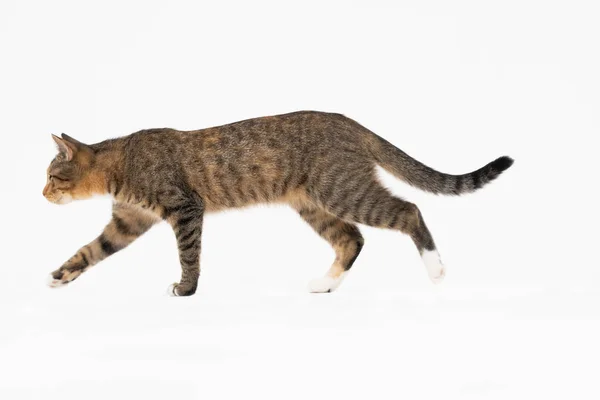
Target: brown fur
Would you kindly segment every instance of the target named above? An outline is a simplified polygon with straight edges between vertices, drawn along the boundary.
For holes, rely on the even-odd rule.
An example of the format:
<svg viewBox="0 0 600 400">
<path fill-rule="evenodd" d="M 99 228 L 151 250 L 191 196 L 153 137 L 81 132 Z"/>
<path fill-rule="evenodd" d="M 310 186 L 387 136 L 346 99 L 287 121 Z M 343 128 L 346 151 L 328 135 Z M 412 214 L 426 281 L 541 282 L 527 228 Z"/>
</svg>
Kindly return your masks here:
<svg viewBox="0 0 600 400">
<path fill-rule="evenodd" d="M 152 129 L 88 146 L 66 135 L 55 137 L 60 153 L 50 164 L 44 194 L 50 201 L 62 204 L 74 199 L 88 198 L 95 194 L 110 194 L 114 199 L 113 218 L 98 238 L 85 246 L 52 275 L 55 285 L 68 283 L 94 264 L 125 247 L 160 220 L 166 220 L 173 228 L 177 239 L 183 276 L 173 291 L 177 295 L 189 295 L 195 292 L 198 278 L 203 213 L 261 203 L 282 202 L 290 204 L 313 229 L 333 246 L 337 255 L 328 275 L 338 277 L 352 266 L 364 243 L 356 223 L 402 231 L 410 236 L 420 252 L 436 249 L 432 237 L 417 206 L 393 196 L 376 179 L 374 168 L 377 163 L 413 186 L 436 193 L 456 194 L 475 190 L 496 177 L 513 162 L 507 157 L 496 160 L 474 173 L 456 176 L 439 173 L 413 159 L 386 141 L 343 115 L 314 112 L 299 112 L 283 115 L 252 119 L 209 129 L 185 132 L 172 129 Z"/>
</svg>

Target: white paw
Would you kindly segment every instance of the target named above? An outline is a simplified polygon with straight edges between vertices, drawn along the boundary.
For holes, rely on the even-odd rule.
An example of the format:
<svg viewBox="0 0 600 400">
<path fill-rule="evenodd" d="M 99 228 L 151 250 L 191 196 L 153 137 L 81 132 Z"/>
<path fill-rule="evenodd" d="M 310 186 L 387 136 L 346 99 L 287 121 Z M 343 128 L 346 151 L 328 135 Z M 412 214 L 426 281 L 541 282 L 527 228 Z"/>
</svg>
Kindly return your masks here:
<svg viewBox="0 0 600 400">
<path fill-rule="evenodd" d="M 324 293 L 333 292 L 340 284 L 343 279 L 343 273 L 340 277 L 334 278 L 330 276 L 326 276 L 321 278 L 313 279 L 309 284 L 309 291 L 312 293 Z"/>
<path fill-rule="evenodd" d="M 446 270 L 444 266 L 442 264 L 442 267 L 438 274 L 436 275 L 429 274 L 431 280 L 434 284 L 438 284 L 442 282 L 444 279 L 446 274 Z"/>
<path fill-rule="evenodd" d="M 66 286 L 66 283 L 63 283 L 61 280 L 53 278 L 52 274 L 49 274 L 47 277 L 46 282 L 49 287 L 54 288 L 60 288 Z"/>
<path fill-rule="evenodd" d="M 422 258 L 430 278 L 433 283 L 437 284 L 442 282 L 446 274 L 445 267 L 442 263 L 440 259 L 439 253 L 435 250 L 431 251 L 426 251 L 422 254 Z"/>
<path fill-rule="evenodd" d="M 174 297 L 178 297 L 176 290 L 177 283 L 174 283 L 170 285 L 169 286 L 167 289 L 167 294 L 170 296 Z"/>
</svg>

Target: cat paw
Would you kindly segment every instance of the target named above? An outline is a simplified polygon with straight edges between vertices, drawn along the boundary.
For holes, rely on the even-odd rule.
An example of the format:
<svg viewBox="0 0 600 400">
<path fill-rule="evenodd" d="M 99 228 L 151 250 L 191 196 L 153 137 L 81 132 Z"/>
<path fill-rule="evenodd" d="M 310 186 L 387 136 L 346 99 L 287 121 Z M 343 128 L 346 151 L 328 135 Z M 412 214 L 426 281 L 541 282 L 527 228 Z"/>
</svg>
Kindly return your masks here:
<svg viewBox="0 0 600 400">
<path fill-rule="evenodd" d="M 60 288 L 65 286 L 70 282 L 64 282 L 60 279 L 55 279 L 52 274 L 49 274 L 46 279 L 46 283 L 49 287 L 54 288 Z"/>
<path fill-rule="evenodd" d="M 340 284 L 342 280 L 342 277 L 334 278 L 329 276 L 325 276 L 325 277 L 314 279 L 310 282 L 308 286 L 309 292 L 314 293 L 329 293 L 334 291 Z"/>
<path fill-rule="evenodd" d="M 444 279 L 446 275 L 446 270 L 444 266 L 442 266 L 442 269 L 435 275 L 429 274 L 430 280 L 435 284 L 440 284 Z"/>
<path fill-rule="evenodd" d="M 174 283 L 170 285 L 169 286 L 167 289 L 167 294 L 172 297 L 177 297 L 179 296 L 176 289 L 178 285 L 178 283 Z"/>
<path fill-rule="evenodd" d="M 51 273 L 47 278 L 47 285 L 52 288 L 56 288 L 63 287 L 79 277 L 81 274 L 87 270 L 87 268 L 81 269 L 75 269 L 71 270 L 62 268 Z"/>
<path fill-rule="evenodd" d="M 190 296 L 194 294 L 196 291 L 196 287 L 186 290 L 184 285 L 183 287 L 178 283 L 172 283 L 167 289 L 167 293 L 169 296 L 176 297 Z"/>
<path fill-rule="evenodd" d="M 431 251 L 425 251 L 422 256 L 423 261 L 427 270 L 430 280 L 435 284 L 439 284 L 444 280 L 446 273 L 446 268 L 442 263 L 439 254 L 436 250 Z"/>
</svg>

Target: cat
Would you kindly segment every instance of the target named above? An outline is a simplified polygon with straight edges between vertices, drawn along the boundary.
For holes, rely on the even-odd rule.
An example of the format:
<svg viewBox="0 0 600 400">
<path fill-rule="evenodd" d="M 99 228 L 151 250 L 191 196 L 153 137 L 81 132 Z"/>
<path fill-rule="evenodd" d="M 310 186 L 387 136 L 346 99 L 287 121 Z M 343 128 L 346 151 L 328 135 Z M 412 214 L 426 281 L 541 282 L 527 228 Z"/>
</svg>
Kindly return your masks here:
<svg viewBox="0 0 600 400">
<path fill-rule="evenodd" d="M 204 213 L 262 203 L 287 203 L 322 237 L 330 243 L 337 255 L 326 276 L 310 281 L 309 290 L 315 293 L 332 292 L 339 286 L 359 254 L 364 242 L 356 223 L 401 231 L 410 236 L 419 251 L 431 280 L 436 283 L 444 279 L 445 271 L 432 237 L 417 206 L 393 195 L 378 181 L 375 168 L 376 164 L 416 188 L 436 194 L 457 195 L 475 191 L 496 178 L 513 164 L 511 157 L 503 156 L 471 173 L 457 176 L 441 173 L 421 163 L 353 120 L 339 114 L 310 111 L 292 113 L 245 120 L 222 126 L 193 131 L 180 131 L 168 128 L 143 130 L 124 137 L 87 145 L 65 134 L 60 137 L 52 135 L 59 152 L 47 168 L 47 183 L 42 194 L 52 203 L 63 204 L 97 195 L 109 194 L 113 197 L 112 219 L 97 238 L 85 246 L 49 276 L 48 286 L 57 287 L 70 283 L 93 265 L 124 248 L 160 221 L 165 220 L 172 226 L 176 237 L 182 273 L 180 281 L 169 286 L 168 293 L 174 296 L 187 296 L 195 293 L 200 272 L 199 260 Z"/>
</svg>

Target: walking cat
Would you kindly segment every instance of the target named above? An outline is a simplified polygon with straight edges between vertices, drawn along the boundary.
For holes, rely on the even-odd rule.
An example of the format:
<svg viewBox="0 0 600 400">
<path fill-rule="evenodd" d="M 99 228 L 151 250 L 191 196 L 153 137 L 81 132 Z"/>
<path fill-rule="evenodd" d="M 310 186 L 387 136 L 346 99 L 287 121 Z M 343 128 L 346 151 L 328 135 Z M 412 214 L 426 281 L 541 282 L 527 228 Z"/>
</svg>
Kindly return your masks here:
<svg viewBox="0 0 600 400">
<path fill-rule="evenodd" d="M 511 158 L 504 156 L 471 173 L 458 176 L 440 173 L 414 159 L 371 131 L 343 115 L 319 112 L 305 111 L 251 119 L 222 126 L 193 131 L 180 131 L 172 129 L 149 129 L 88 146 L 62 133 L 62 137 L 52 136 L 60 153 L 51 161 L 43 194 L 51 203 L 62 204 L 96 195 L 110 194 L 114 200 L 112 218 L 98 238 L 84 246 L 49 277 L 49 286 L 58 287 L 70 283 L 95 264 L 127 246 L 158 222 L 165 220 L 172 226 L 176 237 L 182 273 L 180 281 L 168 287 L 169 295 L 187 296 L 195 293 L 200 272 L 199 260 L 204 213 L 261 203 L 286 202 L 321 236 L 331 244 L 336 254 L 333 264 L 325 276 L 310 282 L 310 292 L 333 292 L 340 284 L 360 252 L 364 242 L 356 223 L 401 231 L 410 236 L 421 255 L 431 280 L 437 283 L 444 278 L 445 272 L 432 237 L 417 206 L 392 195 L 377 179 L 374 167 L 378 165 L 416 188 L 437 194 L 456 195 L 475 191 L 497 177 L 514 163 Z"/>
</svg>

